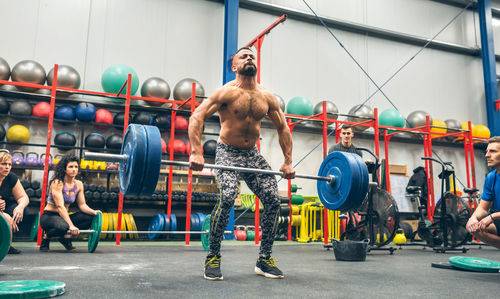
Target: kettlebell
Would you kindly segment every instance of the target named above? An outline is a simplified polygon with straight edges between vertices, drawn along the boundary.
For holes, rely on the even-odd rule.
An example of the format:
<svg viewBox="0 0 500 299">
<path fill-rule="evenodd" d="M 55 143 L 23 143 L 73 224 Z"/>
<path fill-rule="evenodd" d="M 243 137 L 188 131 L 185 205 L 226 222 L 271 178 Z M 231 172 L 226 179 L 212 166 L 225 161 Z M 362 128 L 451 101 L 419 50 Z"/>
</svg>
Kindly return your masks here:
<svg viewBox="0 0 500 299">
<path fill-rule="evenodd" d="M 236 229 L 234 233 L 237 240 L 241 241 L 245 241 L 247 238 L 247 233 L 245 229 L 245 226 L 241 225 L 237 226 L 236 225 Z"/>
<path fill-rule="evenodd" d="M 250 241 L 256 240 L 255 239 L 255 227 L 253 226 L 247 226 L 246 229 L 246 239 Z"/>
<path fill-rule="evenodd" d="M 24 164 L 24 154 L 22 152 L 18 151 L 14 151 L 12 154 L 12 165 L 21 166 Z"/>
<path fill-rule="evenodd" d="M 34 152 L 29 152 L 25 154 L 24 165 L 29 166 L 38 166 L 39 158 L 38 154 Z"/>
<path fill-rule="evenodd" d="M 98 170 L 106 170 L 106 162 L 104 161 L 94 161 L 93 164 L 93 169 Z"/>
<path fill-rule="evenodd" d="M 55 156 L 53 161 L 53 165 L 55 165 L 60 161 L 63 156 L 63 155 L 58 154 L 56 155 Z"/>
<path fill-rule="evenodd" d="M 92 169 L 93 165 L 93 161 L 92 161 L 81 159 L 80 166 L 81 169 Z"/>
<path fill-rule="evenodd" d="M 41 166 L 45 165 L 45 156 L 46 156 L 45 154 L 41 154 L 39 160 L 39 166 Z M 53 159 L 51 154 L 49 154 L 49 167 L 52 167 L 53 165 Z"/>
<path fill-rule="evenodd" d="M 398 228 L 396 232 L 396 234 L 393 240 L 393 241 L 395 244 L 406 243 L 407 241 L 406 237 L 402 228 Z"/>
</svg>

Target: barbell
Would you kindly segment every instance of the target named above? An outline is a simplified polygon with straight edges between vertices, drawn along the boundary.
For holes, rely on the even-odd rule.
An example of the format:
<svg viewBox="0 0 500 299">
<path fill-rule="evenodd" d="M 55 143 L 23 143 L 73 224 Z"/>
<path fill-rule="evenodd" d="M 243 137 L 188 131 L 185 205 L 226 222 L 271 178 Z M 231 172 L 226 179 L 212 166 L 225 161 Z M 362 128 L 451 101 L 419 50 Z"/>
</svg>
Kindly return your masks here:
<svg viewBox="0 0 500 299">
<path fill-rule="evenodd" d="M 159 129 L 153 126 L 130 124 L 125 133 L 121 150 L 121 154 L 113 154 L 89 152 L 84 152 L 84 159 L 120 163 L 119 176 L 119 182 L 120 190 L 124 195 L 151 196 L 155 190 L 159 176 L 162 164 L 177 166 L 189 166 L 189 162 L 162 160 L 161 137 Z M 322 203 L 327 209 L 346 211 L 360 207 L 368 191 L 369 182 L 367 166 L 361 158 L 355 154 L 340 152 L 332 152 L 322 162 L 317 176 L 311 175 L 297 174 L 296 178 L 301 178 L 317 180 L 317 187 L 318 195 Z M 234 166 L 228 166 L 209 164 L 205 164 L 205 168 L 209 168 L 249 173 L 255 173 L 284 176 L 282 172 L 264 169 L 257 169 Z"/>
</svg>

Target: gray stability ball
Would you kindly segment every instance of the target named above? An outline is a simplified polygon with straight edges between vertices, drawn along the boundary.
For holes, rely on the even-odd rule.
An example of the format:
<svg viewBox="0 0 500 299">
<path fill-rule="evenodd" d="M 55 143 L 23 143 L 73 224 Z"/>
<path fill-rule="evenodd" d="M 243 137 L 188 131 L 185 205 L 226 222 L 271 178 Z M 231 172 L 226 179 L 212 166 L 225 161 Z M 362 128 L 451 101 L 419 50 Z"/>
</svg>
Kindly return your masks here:
<svg viewBox="0 0 500 299">
<path fill-rule="evenodd" d="M 284 99 L 280 96 L 276 94 L 273 95 L 276 97 L 276 98 L 279 104 L 280 108 L 282 112 L 285 112 L 285 105 L 286 107 Z"/>
<path fill-rule="evenodd" d="M 334 103 L 330 101 L 324 101 L 325 102 L 326 102 L 326 108 L 327 118 L 337 120 L 338 116 L 338 112 L 339 112 L 337 107 Z M 313 113 L 314 115 L 318 114 L 323 113 L 323 101 L 321 101 L 315 105 L 313 109 Z M 316 121 L 314 121 L 313 124 L 319 127 L 323 126 L 322 122 Z M 330 127 L 335 125 L 335 123 L 328 123 L 328 127 L 329 125 Z"/>
<path fill-rule="evenodd" d="M 348 113 L 349 115 L 373 118 L 374 117 L 374 113 L 373 109 L 369 106 L 364 104 L 360 106 L 359 104 L 350 109 Z M 367 119 L 352 117 L 348 117 L 348 121 L 353 122 L 362 122 L 367 121 Z M 356 131 L 363 131 L 367 129 L 369 127 L 363 126 L 355 126 L 352 128 Z"/>
<path fill-rule="evenodd" d="M 196 91 L 195 89 L 196 96 L 201 96 L 201 97 L 205 96 L 205 91 L 201 83 L 194 79 L 190 78 L 185 78 L 178 82 L 175 86 L 173 92 L 174 99 L 177 101 L 184 101 L 191 97 L 192 83 L 196 83 Z M 190 110 L 190 105 L 183 105 L 182 109 Z M 196 102 L 201 103 L 203 100 L 203 98 L 196 98 Z"/>
<path fill-rule="evenodd" d="M 411 129 L 412 128 L 421 127 L 426 125 L 426 116 L 430 114 L 426 112 L 421 110 L 416 110 L 418 111 L 411 112 L 407 117 L 407 121 Z M 430 118 L 430 121 L 432 125 L 432 118 Z"/>
<path fill-rule="evenodd" d="M 11 70 L 9 65 L 6 60 L 4 60 L 1 56 L 0 58 L 0 80 L 9 80 L 10 74 L 11 74 Z"/>
<path fill-rule="evenodd" d="M 62 87 L 74 89 L 79 89 L 81 82 L 81 78 L 79 74 L 73 67 L 66 65 L 59 65 L 58 69 L 57 84 L 58 87 Z M 52 86 L 54 69 L 52 68 L 49 72 L 47 76 L 47 85 Z"/>
<path fill-rule="evenodd" d="M 454 119 L 447 119 L 445 121 L 447 128 L 447 133 L 456 133 L 457 131 L 462 129 L 461 123 L 458 120 Z M 452 136 L 447 136 L 446 135 L 445 140 L 450 141 L 452 141 L 456 139 L 458 137 Z"/>
<path fill-rule="evenodd" d="M 35 61 L 31 60 L 23 60 L 15 65 L 12 69 L 11 73 L 11 77 L 12 81 L 28 83 L 37 84 L 43 85 L 46 80 L 46 73 L 42 65 Z M 37 91 L 38 88 L 16 86 L 17 89 L 30 92 Z"/>
<path fill-rule="evenodd" d="M 141 97 L 149 97 L 165 99 L 169 99 L 171 91 L 170 87 L 166 81 L 161 78 L 157 77 L 151 77 L 144 81 L 141 88 Z M 153 106 L 160 106 L 166 103 L 161 102 L 148 101 L 147 104 Z"/>
</svg>

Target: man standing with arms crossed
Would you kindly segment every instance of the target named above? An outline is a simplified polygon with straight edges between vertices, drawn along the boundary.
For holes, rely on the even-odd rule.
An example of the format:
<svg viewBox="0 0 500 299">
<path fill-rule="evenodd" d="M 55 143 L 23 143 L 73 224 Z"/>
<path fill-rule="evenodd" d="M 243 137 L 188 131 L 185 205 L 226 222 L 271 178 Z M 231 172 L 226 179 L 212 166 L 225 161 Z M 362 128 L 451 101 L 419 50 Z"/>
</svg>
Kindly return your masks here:
<svg viewBox="0 0 500 299">
<path fill-rule="evenodd" d="M 295 177 L 295 172 L 292 165 L 292 137 L 284 116 L 274 95 L 258 84 L 256 80 L 257 69 L 255 55 L 251 49 L 245 47 L 238 50 L 232 58 L 232 69 L 236 74 L 236 78 L 217 90 L 196 109 L 190 118 L 189 135 L 191 146 L 190 167 L 194 170 L 202 170 L 204 165 L 201 142 L 203 122 L 216 112 L 219 113 L 221 129 L 216 149 L 215 164 L 229 166 L 264 169 L 272 169 L 257 149 L 256 144 L 260 137 L 260 124 L 264 116 L 268 115 L 278 132 L 280 146 L 284 155 L 284 162 L 280 169 L 284 174 L 284 179 L 291 179 Z M 265 206 L 261 222 L 263 232 L 259 255 L 255 268 L 255 272 L 268 278 L 284 278 L 283 274 L 276 265 L 275 260 L 271 255 L 277 223 L 280 200 L 278 194 L 276 177 L 272 175 L 249 173 L 239 173 L 234 171 L 216 170 L 216 176 L 220 197 L 211 214 L 210 233 L 210 249 L 205 262 L 205 269 L 204 278 L 210 280 L 222 280 L 220 246 L 225 228 L 227 225 L 230 211 L 238 194 L 238 188 L 239 176 L 243 179 L 251 190 L 258 196 Z"/>
</svg>

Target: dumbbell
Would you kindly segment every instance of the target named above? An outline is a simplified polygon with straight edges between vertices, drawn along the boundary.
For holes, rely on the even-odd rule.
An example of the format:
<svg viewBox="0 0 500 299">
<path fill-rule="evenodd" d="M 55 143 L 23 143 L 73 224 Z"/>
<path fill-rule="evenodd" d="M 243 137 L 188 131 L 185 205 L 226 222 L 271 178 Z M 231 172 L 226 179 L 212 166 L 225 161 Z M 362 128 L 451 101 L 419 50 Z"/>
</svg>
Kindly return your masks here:
<svg viewBox="0 0 500 299">
<path fill-rule="evenodd" d="M 83 184 L 84 191 L 88 190 L 88 185 L 85 181 Z"/>
<path fill-rule="evenodd" d="M 110 192 L 110 200 L 117 200 L 118 198 L 118 193 L 114 192 Z"/>
<path fill-rule="evenodd" d="M 101 197 L 101 193 L 97 191 L 93 191 L 95 192 L 92 192 L 92 196 L 95 200 L 99 200 Z"/>
<path fill-rule="evenodd" d="M 154 199 L 154 201 L 158 200 L 158 194 L 154 193 L 153 193 L 151 197 L 153 201 Z"/>
<path fill-rule="evenodd" d="M 88 190 L 92 192 L 98 191 L 97 190 L 97 185 L 95 184 L 89 184 L 88 186 Z"/>
<path fill-rule="evenodd" d="M 85 197 L 87 200 L 92 198 L 93 194 L 93 192 L 89 190 L 88 190 L 84 192 Z"/>
<path fill-rule="evenodd" d="M 26 188 L 25 191 L 29 198 L 34 197 L 35 193 L 35 190 L 30 187 L 28 188 Z"/>
<path fill-rule="evenodd" d="M 35 189 L 35 190 L 40 188 L 40 184 L 41 185 L 39 181 L 32 181 L 30 184 L 31 188 Z"/>
<path fill-rule="evenodd" d="M 101 198 L 102 200 L 106 200 L 110 198 L 110 193 L 105 191 L 101 193 Z"/>
<path fill-rule="evenodd" d="M 36 189 L 35 192 L 35 197 L 37 198 L 41 198 L 42 192 L 43 191 L 39 188 L 40 189 Z"/>
<path fill-rule="evenodd" d="M 21 179 L 20 181 L 22 186 L 23 186 L 24 189 L 28 188 L 29 186 L 30 188 L 30 182 L 26 179 Z"/>
<path fill-rule="evenodd" d="M 103 185 L 98 185 L 97 187 L 97 191 L 102 193 L 106 191 L 106 187 Z"/>
<path fill-rule="evenodd" d="M 119 187 L 118 186 L 114 186 L 110 188 L 111 193 L 112 192 L 119 193 Z"/>
</svg>

